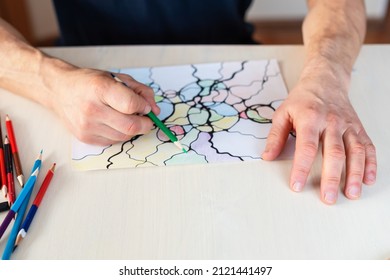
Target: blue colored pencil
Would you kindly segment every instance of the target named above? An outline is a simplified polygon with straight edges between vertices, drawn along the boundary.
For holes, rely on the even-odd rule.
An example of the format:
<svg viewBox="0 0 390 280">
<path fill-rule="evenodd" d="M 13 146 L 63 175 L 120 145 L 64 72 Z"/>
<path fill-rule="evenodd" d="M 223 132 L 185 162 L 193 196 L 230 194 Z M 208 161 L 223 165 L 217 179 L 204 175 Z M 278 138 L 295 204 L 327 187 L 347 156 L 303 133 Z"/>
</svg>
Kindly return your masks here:
<svg viewBox="0 0 390 280">
<path fill-rule="evenodd" d="M 15 245 L 17 246 L 22 239 L 24 239 L 35 215 L 44 196 L 53 176 L 54 176 L 54 172 L 56 164 L 54 163 L 50 169 L 49 169 L 41 186 L 34 200 L 19 232 L 16 240 Z"/>
<path fill-rule="evenodd" d="M 31 175 L 16 200 L 15 203 L 12 204 L 11 208 L 0 226 L 0 240 L 8 226 L 20 208 L 24 200 L 32 189 L 33 188 L 37 178 L 39 171 L 39 167 L 35 169 L 35 170 Z"/>
<path fill-rule="evenodd" d="M 14 249 L 16 239 L 21 225 L 27 208 L 30 200 L 31 195 L 33 191 L 33 188 L 31 188 L 23 202 L 19 210 L 13 226 L 9 237 L 5 248 L 2 256 L 2 260 L 9 260 Z M 42 159 L 42 149 L 38 157 L 34 163 L 31 174 L 32 173 L 33 173 L 36 169 L 41 167 Z"/>
</svg>

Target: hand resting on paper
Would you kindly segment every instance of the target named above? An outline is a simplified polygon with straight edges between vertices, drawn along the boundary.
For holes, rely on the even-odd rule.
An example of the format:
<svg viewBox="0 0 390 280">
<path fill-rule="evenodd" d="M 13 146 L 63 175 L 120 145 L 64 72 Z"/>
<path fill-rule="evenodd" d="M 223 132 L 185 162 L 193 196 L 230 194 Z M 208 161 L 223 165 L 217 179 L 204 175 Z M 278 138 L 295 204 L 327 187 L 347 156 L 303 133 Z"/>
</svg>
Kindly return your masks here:
<svg viewBox="0 0 390 280">
<path fill-rule="evenodd" d="M 352 70 L 355 60 L 359 53 L 366 29 L 364 2 L 351 0 L 335 1 L 308 0 L 309 12 L 305 19 L 303 26 L 303 36 L 305 48 L 305 57 L 304 66 L 298 82 L 282 105 L 275 113 L 273 123 L 263 158 L 267 160 L 275 159 L 284 145 L 288 133 L 292 130 L 296 133 L 296 149 L 289 184 L 292 190 L 299 192 L 303 189 L 321 142 L 323 158 L 320 189 L 322 201 L 327 204 L 334 204 L 337 200 L 342 173 L 345 164 L 346 174 L 344 192 L 348 199 L 357 199 L 361 196 L 362 188 L 362 183 L 373 184 L 376 179 L 377 165 L 375 148 L 351 104 L 348 98 L 348 94 Z"/>
<path fill-rule="evenodd" d="M 264 160 L 273 160 L 279 155 L 291 130 L 296 132 L 296 149 L 290 179 L 290 187 L 297 192 L 302 191 L 319 148 L 322 141 L 323 162 L 321 180 L 321 199 L 328 204 L 332 204 L 336 202 L 344 164 L 346 163 L 346 176 L 344 192 L 349 199 L 359 199 L 362 189 L 362 182 L 366 184 L 374 184 L 376 175 L 376 157 L 375 148 L 353 108 L 348 98 L 347 89 L 336 79 L 328 78 L 325 83 L 327 87 L 322 87 L 320 82 L 313 79 L 306 82 L 299 83 L 290 93 L 288 97 L 275 113 L 273 119 L 273 124 L 267 141 L 267 145 L 263 155 Z"/>
</svg>

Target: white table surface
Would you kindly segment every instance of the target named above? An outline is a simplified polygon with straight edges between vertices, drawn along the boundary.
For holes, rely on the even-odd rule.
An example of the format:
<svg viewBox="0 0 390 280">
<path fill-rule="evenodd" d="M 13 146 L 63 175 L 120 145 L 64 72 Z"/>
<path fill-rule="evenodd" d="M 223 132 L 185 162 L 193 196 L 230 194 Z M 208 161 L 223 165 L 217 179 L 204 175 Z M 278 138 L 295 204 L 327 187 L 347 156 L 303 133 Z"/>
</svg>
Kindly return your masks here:
<svg viewBox="0 0 390 280">
<path fill-rule="evenodd" d="M 292 161 L 264 161 L 167 167 L 158 167 L 80 172 L 71 169 L 71 135 L 52 112 L 36 104 L 0 89 L 0 113 L 3 121 L 6 113 L 12 118 L 24 172 L 29 172 L 38 152 L 43 149 L 43 167 L 37 183 L 42 183 L 44 175 L 53 162 L 57 163 L 56 173 L 24 241 L 12 255 L 12 259 L 385 259 L 390 257 L 390 158 L 390 119 L 388 115 L 390 104 L 390 45 L 372 45 L 363 47 L 353 74 L 350 98 L 377 149 L 379 165 L 377 183 L 371 187 L 364 187 L 361 200 L 351 202 L 341 194 L 336 205 L 327 207 L 319 200 L 319 185 L 321 166 L 320 156 L 316 161 L 305 189 L 302 193 L 294 193 L 287 187 Z M 48 48 L 43 50 L 79 66 L 107 69 L 115 67 L 133 67 L 274 58 L 278 59 L 288 88 L 292 88 L 301 70 L 304 55 L 302 46 L 122 46 L 118 47 Z M 0 241 L 0 253 L 4 249 L 10 228 Z M 2 212 L 0 220 L 6 216 Z"/>
</svg>

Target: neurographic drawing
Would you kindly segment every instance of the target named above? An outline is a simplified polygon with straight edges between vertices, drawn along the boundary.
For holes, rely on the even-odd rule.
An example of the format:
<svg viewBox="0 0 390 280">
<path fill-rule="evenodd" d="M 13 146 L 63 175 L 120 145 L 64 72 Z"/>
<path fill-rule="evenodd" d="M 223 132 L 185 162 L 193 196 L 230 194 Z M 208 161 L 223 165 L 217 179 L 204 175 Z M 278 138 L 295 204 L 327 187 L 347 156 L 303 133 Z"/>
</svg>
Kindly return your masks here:
<svg viewBox="0 0 390 280">
<path fill-rule="evenodd" d="M 244 61 L 157 67 L 125 69 L 118 69 L 114 71 L 128 74 L 137 80 L 151 87 L 155 93 L 155 99 L 161 110 L 159 117 L 176 136 L 189 153 L 183 153 L 156 127 L 149 134 L 137 136 L 125 142 L 105 147 L 90 146 L 73 139 L 72 156 L 72 163 L 75 168 L 83 170 L 175 165 L 180 164 L 187 164 L 246 161 L 260 159 L 272 121 L 272 115 L 276 109 L 287 96 L 287 92 L 276 60 L 261 60 L 257 61 Z"/>
</svg>

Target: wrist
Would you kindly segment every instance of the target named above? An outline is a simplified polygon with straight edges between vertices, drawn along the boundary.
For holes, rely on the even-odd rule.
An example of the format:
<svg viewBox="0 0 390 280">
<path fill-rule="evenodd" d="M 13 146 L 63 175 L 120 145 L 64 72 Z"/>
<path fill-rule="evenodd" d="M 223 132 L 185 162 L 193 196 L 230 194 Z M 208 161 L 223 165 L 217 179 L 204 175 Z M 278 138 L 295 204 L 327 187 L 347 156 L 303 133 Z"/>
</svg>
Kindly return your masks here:
<svg viewBox="0 0 390 280">
<path fill-rule="evenodd" d="M 58 90 L 61 88 L 66 88 L 68 85 L 61 85 L 61 81 L 68 75 L 69 71 L 74 70 L 76 67 L 60 59 L 46 55 L 43 55 L 40 65 L 39 70 L 39 76 L 40 82 L 43 88 L 43 95 L 39 98 L 38 102 L 47 107 L 51 109 L 55 109 L 54 105 L 57 98 Z"/>
<path fill-rule="evenodd" d="M 303 84 L 311 90 L 315 92 L 320 93 L 323 91 L 329 92 L 329 88 L 337 88 L 338 92 L 342 92 L 347 94 L 349 88 L 351 76 L 351 71 L 350 67 L 346 67 L 345 64 L 338 62 L 323 56 L 308 58 L 305 63 L 303 70 L 300 76 L 299 83 Z"/>
</svg>

